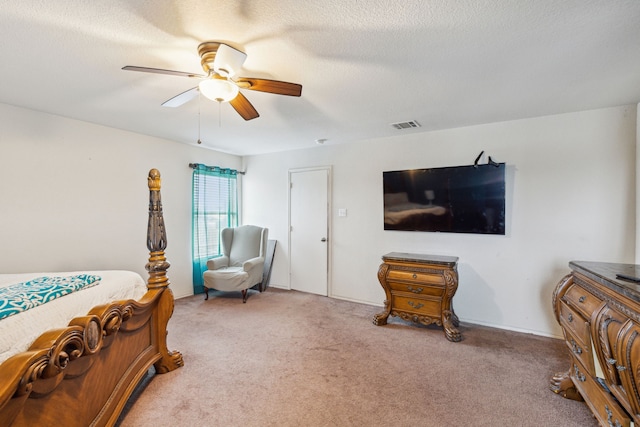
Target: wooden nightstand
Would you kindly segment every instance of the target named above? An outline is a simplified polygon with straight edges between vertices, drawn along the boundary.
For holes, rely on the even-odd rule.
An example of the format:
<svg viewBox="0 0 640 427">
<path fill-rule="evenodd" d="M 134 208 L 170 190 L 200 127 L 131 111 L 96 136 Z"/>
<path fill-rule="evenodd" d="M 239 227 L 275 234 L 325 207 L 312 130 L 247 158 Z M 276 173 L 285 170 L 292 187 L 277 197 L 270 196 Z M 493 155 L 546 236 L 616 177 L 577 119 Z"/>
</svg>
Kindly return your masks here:
<svg viewBox="0 0 640 427">
<path fill-rule="evenodd" d="M 378 279 L 386 294 L 385 307 L 384 311 L 374 316 L 373 321 L 375 325 L 385 325 L 389 315 L 401 317 L 404 321 L 411 321 L 425 325 L 436 324 L 443 327 L 446 338 L 451 341 L 458 342 L 462 338 L 460 332 L 456 329 L 459 324 L 459 320 L 452 307 L 452 300 L 458 286 L 457 257 L 392 252 L 382 256 L 383 262 L 378 269 Z"/>
</svg>

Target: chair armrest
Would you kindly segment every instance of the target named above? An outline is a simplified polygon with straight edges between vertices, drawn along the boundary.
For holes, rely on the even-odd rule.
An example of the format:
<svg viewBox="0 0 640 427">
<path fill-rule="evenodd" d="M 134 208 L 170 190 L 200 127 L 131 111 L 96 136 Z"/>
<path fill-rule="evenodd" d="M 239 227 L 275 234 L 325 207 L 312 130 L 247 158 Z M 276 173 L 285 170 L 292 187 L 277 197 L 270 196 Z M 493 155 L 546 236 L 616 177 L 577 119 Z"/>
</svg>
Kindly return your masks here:
<svg viewBox="0 0 640 427">
<path fill-rule="evenodd" d="M 253 268 L 257 266 L 264 265 L 265 260 L 264 257 L 256 257 L 245 261 L 243 264 L 243 270 L 245 271 L 249 271 Z"/>
<path fill-rule="evenodd" d="M 222 256 L 214 258 L 209 259 L 207 262 L 207 269 L 210 270 L 215 270 L 220 268 L 227 267 L 229 264 L 229 260 L 228 256 L 222 255 Z"/>
</svg>

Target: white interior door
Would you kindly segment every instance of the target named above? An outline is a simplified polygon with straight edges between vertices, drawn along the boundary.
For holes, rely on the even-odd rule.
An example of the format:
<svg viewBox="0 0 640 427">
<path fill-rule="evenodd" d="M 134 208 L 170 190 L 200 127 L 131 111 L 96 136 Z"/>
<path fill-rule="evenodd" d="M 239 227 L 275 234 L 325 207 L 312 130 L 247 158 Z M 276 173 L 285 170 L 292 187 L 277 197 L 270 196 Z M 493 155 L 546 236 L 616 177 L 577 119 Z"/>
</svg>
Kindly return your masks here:
<svg viewBox="0 0 640 427">
<path fill-rule="evenodd" d="M 329 198 L 330 168 L 291 170 L 289 175 L 290 185 L 290 229 L 289 233 L 290 247 L 290 283 L 291 289 L 327 296 L 328 292 L 328 274 L 329 232 L 328 221 L 330 209 Z"/>
</svg>

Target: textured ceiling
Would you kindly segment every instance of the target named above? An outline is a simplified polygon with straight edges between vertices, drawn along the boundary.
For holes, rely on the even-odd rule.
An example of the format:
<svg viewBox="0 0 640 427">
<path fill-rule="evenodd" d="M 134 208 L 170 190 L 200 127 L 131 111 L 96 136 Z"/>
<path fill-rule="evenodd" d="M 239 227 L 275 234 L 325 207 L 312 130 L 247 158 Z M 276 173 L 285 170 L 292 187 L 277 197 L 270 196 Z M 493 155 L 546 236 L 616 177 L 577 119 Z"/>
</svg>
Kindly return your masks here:
<svg viewBox="0 0 640 427">
<path fill-rule="evenodd" d="M 195 145 L 199 137 L 206 147 L 242 155 L 311 147 L 316 139 L 326 139 L 326 145 L 358 140 L 620 105 L 640 103 L 640 0 L 461 0 L 250 0 L 228 1 L 182 0 L 168 1 L 0 0 L 0 102 Z M 191 78 L 121 71 L 122 66 L 133 65 L 202 73 L 196 46 L 207 40 L 226 41 L 248 53 L 241 75 L 289 81 L 304 85 L 301 98 L 242 91 L 262 116 L 245 123 L 229 105 L 196 99 L 178 108 L 161 107 L 162 102 L 196 85 Z M 416 119 L 423 127 L 399 132 L 389 124 Z"/>
</svg>

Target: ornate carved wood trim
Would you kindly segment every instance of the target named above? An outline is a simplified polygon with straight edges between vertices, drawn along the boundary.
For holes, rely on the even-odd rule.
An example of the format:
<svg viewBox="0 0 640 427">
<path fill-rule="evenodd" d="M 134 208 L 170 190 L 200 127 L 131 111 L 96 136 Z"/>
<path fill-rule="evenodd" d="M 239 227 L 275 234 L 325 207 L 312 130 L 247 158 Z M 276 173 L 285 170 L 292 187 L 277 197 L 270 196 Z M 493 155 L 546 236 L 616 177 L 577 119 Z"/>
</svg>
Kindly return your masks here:
<svg viewBox="0 0 640 427">
<path fill-rule="evenodd" d="M 560 323 L 560 311 L 559 302 L 561 297 L 565 294 L 569 287 L 573 282 L 573 274 L 568 274 L 562 278 L 556 286 L 552 295 L 552 305 L 557 322 Z"/>
<path fill-rule="evenodd" d="M 634 371 L 631 363 L 633 359 L 632 358 L 631 353 L 634 342 L 638 336 L 638 332 L 634 330 L 629 338 L 625 347 L 625 357 L 626 369 L 629 376 L 629 380 L 631 384 L 634 397 L 631 402 L 636 402 L 640 401 L 640 394 L 639 394 L 637 381 L 638 377 L 638 370 Z"/>
<path fill-rule="evenodd" d="M 419 324 L 428 325 L 435 324 L 442 327 L 442 322 L 440 318 L 431 317 L 424 315 L 420 315 L 399 311 L 392 310 L 390 314 L 395 317 L 398 317 L 408 322 L 421 323 Z"/>
</svg>

